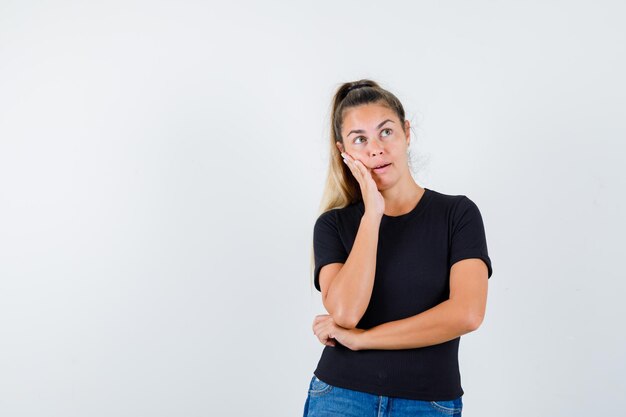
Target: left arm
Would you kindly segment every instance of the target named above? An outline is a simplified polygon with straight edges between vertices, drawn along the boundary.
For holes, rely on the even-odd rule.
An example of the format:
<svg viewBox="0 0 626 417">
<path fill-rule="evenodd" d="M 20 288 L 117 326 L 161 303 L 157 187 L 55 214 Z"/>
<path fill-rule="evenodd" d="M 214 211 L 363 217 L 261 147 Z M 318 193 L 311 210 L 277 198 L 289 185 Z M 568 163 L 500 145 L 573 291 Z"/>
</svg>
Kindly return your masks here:
<svg viewBox="0 0 626 417">
<path fill-rule="evenodd" d="M 384 323 L 367 330 L 355 329 L 348 330 L 335 325 L 330 316 L 317 316 L 314 322 L 314 331 L 321 341 L 320 333 L 328 332 L 330 336 L 352 350 L 375 349 L 383 349 L 387 350 L 416 348 L 443 343 L 475 330 L 481 325 L 485 314 L 488 282 L 486 264 L 479 258 L 471 258 L 456 262 L 450 269 L 450 294 L 449 299 L 419 314 L 402 319 Z"/>
</svg>

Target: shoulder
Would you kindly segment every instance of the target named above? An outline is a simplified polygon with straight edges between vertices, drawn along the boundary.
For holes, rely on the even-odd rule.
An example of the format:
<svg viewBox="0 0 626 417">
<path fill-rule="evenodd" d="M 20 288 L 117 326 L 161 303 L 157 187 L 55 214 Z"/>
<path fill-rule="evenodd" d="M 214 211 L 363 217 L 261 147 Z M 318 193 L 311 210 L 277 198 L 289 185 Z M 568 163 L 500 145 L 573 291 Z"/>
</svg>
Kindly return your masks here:
<svg viewBox="0 0 626 417">
<path fill-rule="evenodd" d="M 476 207 L 476 205 L 467 195 L 463 194 L 448 194 L 432 190 L 431 189 L 432 201 L 434 202 L 438 209 L 446 209 L 446 211 L 453 213 L 460 210 L 464 210 L 471 207 Z"/>
<path fill-rule="evenodd" d="M 481 213 L 476 203 L 471 198 L 464 194 L 448 194 L 437 192 L 433 192 L 432 204 L 432 209 L 446 219 L 449 228 L 454 229 L 458 226 L 463 224 L 468 221 L 475 220 L 482 222 Z"/>
<path fill-rule="evenodd" d="M 348 224 L 352 223 L 356 220 L 358 222 L 363 214 L 364 210 L 363 201 L 358 201 L 360 202 L 353 203 L 345 207 L 337 208 L 332 208 L 320 214 L 315 221 L 316 226 L 323 224 L 329 225 Z"/>
</svg>

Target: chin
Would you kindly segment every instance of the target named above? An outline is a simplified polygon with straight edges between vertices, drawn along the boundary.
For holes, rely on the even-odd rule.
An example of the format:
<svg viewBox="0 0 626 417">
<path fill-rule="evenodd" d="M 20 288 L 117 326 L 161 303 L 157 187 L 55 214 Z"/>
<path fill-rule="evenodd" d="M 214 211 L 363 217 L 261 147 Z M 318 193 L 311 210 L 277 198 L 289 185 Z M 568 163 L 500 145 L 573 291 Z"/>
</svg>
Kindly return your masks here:
<svg viewBox="0 0 626 417">
<path fill-rule="evenodd" d="M 379 191 L 383 191 L 391 187 L 393 184 L 386 181 L 381 182 L 376 180 L 377 188 Z"/>
<path fill-rule="evenodd" d="M 369 174 L 373 177 L 375 184 L 376 182 L 378 190 L 384 190 L 390 188 L 394 185 L 399 182 L 401 178 L 397 172 L 392 171 L 384 173 L 382 176 L 376 176 L 372 173 Z"/>
</svg>

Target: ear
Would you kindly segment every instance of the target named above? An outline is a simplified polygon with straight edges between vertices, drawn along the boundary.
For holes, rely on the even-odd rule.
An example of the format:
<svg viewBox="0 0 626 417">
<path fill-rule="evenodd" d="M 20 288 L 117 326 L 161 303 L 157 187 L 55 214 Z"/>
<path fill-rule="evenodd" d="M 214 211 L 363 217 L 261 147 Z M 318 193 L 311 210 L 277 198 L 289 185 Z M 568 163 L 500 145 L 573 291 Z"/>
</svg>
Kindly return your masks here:
<svg viewBox="0 0 626 417">
<path fill-rule="evenodd" d="M 337 148 L 339 149 L 340 153 L 342 153 L 346 150 L 345 149 L 342 143 L 338 141 L 336 143 Z"/>
<path fill-rule="evenodd" d="M 407 148 L 410 144 L 410 124 L 409 120 L 405 120 L 404 126 L 405 134 L 407 142 Z"/>
</svg>

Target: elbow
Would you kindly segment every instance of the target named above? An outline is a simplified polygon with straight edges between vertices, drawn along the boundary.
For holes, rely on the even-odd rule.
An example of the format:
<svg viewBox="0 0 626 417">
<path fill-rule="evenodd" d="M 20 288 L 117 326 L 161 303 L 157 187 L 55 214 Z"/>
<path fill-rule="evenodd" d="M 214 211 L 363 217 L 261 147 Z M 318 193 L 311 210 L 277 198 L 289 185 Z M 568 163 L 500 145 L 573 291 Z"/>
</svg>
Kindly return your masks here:
<svg viewBox="0 0 626 417">
<path fill-rule="evenodd" d="M 347 314 L 343 312 L 339 311 L 335 314 L 333 314 L 333 319 L 337 325 L 346 329 L 354 329 L 357 325 L 360 320 L 360 318 L 352 314 Z"/>
<path fill-rule="evenodd" d="M 479 328 L 483 321 L 485 310 L 478 306 L 459 302 L 457 305 L 457 323 L 461 330 L 463 334 L 471 332 L 476 330 Z"/>
<path fill-rule="evenodd" d="M 464 319 L 466 330 L 469 332 L 475 331 L 479 328 L 483 321 L 484 316 L 480 314 L 470 313 L 465 316 L 465 321 Z"/>
<path fill-rule="evenodd" d="M 355 329 L 360 320 L 362 316 L 355 312 L 345 306 L 340 305 L 336 305 L 333 303 L 326 302 L 327 298 L 323 299 L 326 309 L 332 317 L 335 323 L 339 326 L 346 329 Z"/>
</svg>

